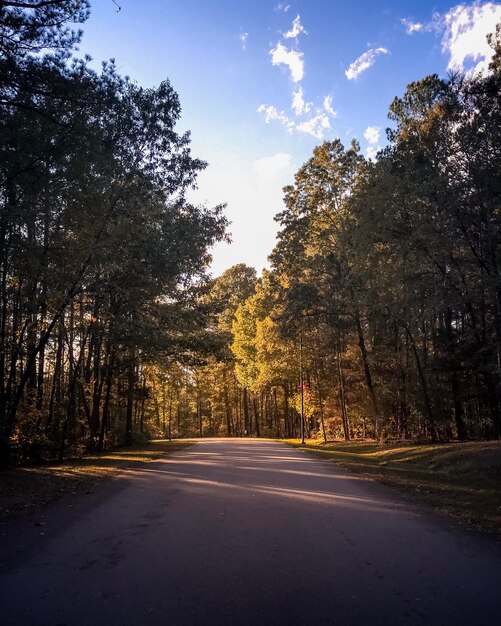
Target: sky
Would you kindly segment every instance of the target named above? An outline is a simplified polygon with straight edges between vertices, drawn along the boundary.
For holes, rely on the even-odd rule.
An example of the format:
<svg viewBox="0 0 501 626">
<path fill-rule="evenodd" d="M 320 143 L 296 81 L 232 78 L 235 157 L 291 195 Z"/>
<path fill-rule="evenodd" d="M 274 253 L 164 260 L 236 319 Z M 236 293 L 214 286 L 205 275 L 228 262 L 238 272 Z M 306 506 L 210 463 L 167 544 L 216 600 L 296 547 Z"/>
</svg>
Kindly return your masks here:
<svg viewBox="0 0 501 626">
<path fill-rule="evenodd" d="M 273 217 L 283 209 L 282 188 L 294 182 L 294 174 L 322 141 L 339 138 L 347 146 L 356 138 L 366 158 L 373 158 L 385 143 L 388 107 L 395 96 L 401 96 L 409 83 L 434 73 L 444 76 L 454 71 L 475 72 L 486 70 L 490 53 L 485 37 L 501 20 L 501 3 L 478 0 L 463 3 L 435 0 L 200 0 L 92 0 L 91 16 L 83 26 L 84 33 L 79 54 L 89 54 L 95 67 L 113 57 L 120 72 L 144 87 L 154 87 L 167 78 L 179 95 L 182 109 L 178 130 L 191 132 L 193 155 L 208 162 L 189 200 L 211 206 L 226 203 L 232 243 L 219 243 L 213 250 L 212 272 L 215 277 L 236 263 L 246 263 L 261 272 L 274 245 L 278 226 Z"/>
</svg>

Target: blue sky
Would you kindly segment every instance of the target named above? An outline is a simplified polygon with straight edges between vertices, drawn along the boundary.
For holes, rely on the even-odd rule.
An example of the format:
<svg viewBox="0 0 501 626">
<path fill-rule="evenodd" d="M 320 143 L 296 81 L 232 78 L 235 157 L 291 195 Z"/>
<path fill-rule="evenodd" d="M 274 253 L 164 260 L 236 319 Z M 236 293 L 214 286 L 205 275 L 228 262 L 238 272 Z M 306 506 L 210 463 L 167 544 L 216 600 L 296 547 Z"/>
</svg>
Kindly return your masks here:
<svg viewBox="0 0 501 626">
<path fill-rule="evenodd" d="M 384 129 L 388 126 L 387 111 L 392 98 L 403 93 L 407 84 L 433 72 L 442 75 L 455 70 L 478 71 L 484 67 L 489 51 L 484 38 L 501 20 L 501 3 L 481 1 L 460 3 L 447 1 L 409 0 L 309 0 L 284 2 L 276 0 L 118 0 L 120 12 L 111 0 L 93 0 L 91 18 L 85 23 L 80 52 L 91 54 L 95 65 L 114 57 L 119 71 L 143 86 L 153 86 L 168 77 L 180 97 L 183 115 L 178 130 L 191 130 L 193 153 L 210 164 L 199 179 L 198 190 L 191 195 L 192 201 L 213 204 L 226 203 L 233 243 L 217 245 L 213 252 L 213 275 L 217 275 L 235 263 L 243 262 L 262 270 L 273 247 L 277 227 L 272 217 L 282 209 L 282 186 L 293 182 L 293 175 L 321 141 L 338 137 L 347 145 L 354 137 L 360 142 L 363 153 L 371 158 L 384 143 Z"/>
</svg>

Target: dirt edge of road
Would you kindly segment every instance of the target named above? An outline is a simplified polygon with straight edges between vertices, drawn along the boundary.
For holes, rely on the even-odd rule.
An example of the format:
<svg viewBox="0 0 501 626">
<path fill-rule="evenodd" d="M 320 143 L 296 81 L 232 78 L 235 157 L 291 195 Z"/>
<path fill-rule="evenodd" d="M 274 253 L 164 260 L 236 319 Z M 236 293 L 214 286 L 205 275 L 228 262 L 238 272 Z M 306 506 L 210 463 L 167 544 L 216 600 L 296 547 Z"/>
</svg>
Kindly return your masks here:
<svg viewBox="0 0 501 626">
<path fill-rule="evenodd" d="M 49 504 L 57 501 L 70 494 L 91 493 L 98 482 L 111 478 L 155 460 L 195 444 L 191 441 L 177 441 L 155 440 L 143 445 L 109 451 L 101 454 L 89 455 L 68 461 L 40 466 L 14 468 L 0 472 L 0 524 L 18 517 L 35 514 Z"/>
</svg>

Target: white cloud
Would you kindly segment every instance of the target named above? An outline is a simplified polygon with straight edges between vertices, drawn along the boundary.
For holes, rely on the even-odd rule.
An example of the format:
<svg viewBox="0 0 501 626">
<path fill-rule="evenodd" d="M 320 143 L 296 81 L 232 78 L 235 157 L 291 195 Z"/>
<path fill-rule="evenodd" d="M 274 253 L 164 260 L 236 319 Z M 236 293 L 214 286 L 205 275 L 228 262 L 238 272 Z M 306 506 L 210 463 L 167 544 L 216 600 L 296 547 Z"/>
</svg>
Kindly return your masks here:
<svg viewBox="0 0 501 626">
<path fill-rule="evenodd" d="M 246 50 L 246 45 L 248 37 L 248 33 L 246 32 L 239 34 L 239 39 L 241 43 L 243 50 Z"/>
<path fill-rule="evenodd" d="M 265 121 L 267 124 L 274 120 L 279 121 L 286 129 L 291 134 L 295 126 L 294 122 L 288 118 L 284 111 L 278 111 L 273 105 L 267 106 L 262 103 L 257 110 L 258 113 L 264 113 L 265 117 Z"/>
<path fill-rule="evenodd" d="M 324 113 L 320 113 L 311 119 L 296 125 L 297 131 L 303 133 L 308 134 L 318 139 L 322 139 L 324 135 L 324 131 L 330 128 L 330 124 L 328 116 Z"/>
<path fill-rule="evenodd" d="M 412 34 L 416 32 L 421 32 L 426 28 L 424 24 L 419 22 L 415 22 L 408 18 L 403 18 L 399 21 L 405 26 L 407 34 Z"/>
<path fill-rule="evenodd" d="M 332 97 L 333 96 L 329 95 L 325 97 L 323 101 L 323 106 L 326 112 L 330 114 L 333 117 L 337 116 L 337 112 L 332 108 Z"/>
<path fill-rule="evenodd" d="M 291 7 L 291 5 L 290 4 L 280 3 L 275 7 L 274 11 L 277 11 L 286 13 Z"/>
<path fill-rule="evenodd" d="M 388 54 L 389 50 L 383 47 L 373 48 L 368 50 L 351 63 L 349 67 L 345 72 L 346 77 L 350 80 L 356 79 L 363 72 L 370 68 L 375 62 L 377 57 L 381 54 Z"/>
<path fill-rule="evenodd" d="M 369 144 L 374 145 L 378 144 L 380 139 L 380 133 L 382 128 L 374 126 L 370 126 L 365 129 L 364 133 L 364 137 Z"/>
<path fill-rule="evenodd" d="M 310 111 L 312 106 L 312 102 L 305 102 L 303 90 L 301 86 L 300 86 L 297 92 L 293 92 L 292 103 L 292 108 L 296 115 L 302 115 Z"/>
<path fill-rule="evenodd" d="M 486 38 L 488 34 L 494 32 L 496 23 L 501 22 L 501 4 L 490 2 L 481 3 L 476 1 L 472 6 L 458 5 L 450 9 L 443 17 L 442 21 L 444 32 L 442 43 L 442 52 L 449 54 L 448 70 L 457 71 L 464 71 L 469 60 L 476 64 L 471 70 L 473 72 L 486 71 L 493 51 L 488 44 Z"/>
<path fill-rule="evenodd" d="M 328 116 L 324 113 L 318 113 L 311 118 L 300 123 L 297 123 L 289 118 L 284 111 L 279 111 L 273 106 L 267 106 L 262 103 L 257 110 L 258 113 L 263 113 L 267 124 L 271 121 L 279 121 L 290 135 L 295 131 L 299 133 L 308 134 L 318 139 L 323 138 L 325 130 L 330 129 L 330 124 Z"/>
<path fill-rule="evenodd" d="M 298 15 L 293 21 L 291 30 L 284 34 L 285 39 L 293 38 L 297 38 L 301 33 L 308 34 L 302 25 L 300 21 L 300 16 Z"/>
<path fill-rule="evenodd" d="M 373 161 L 376 160 L 377 153 L 381 150 L 380 146 L 369 146 L 366 150 L 366 158 Z"/>
<path fill-rule="evenodd" d="M 303 53 L 287 49 L 283 44 L 278 43 L 276 47 L 271 50 L 270 51 L 273 66 L 284 64 L 289 68 L 293 82 L 299 82 L 304 77 L 304 68 Z"/>
<path fill-rule="evenodd" d="M 376 126 L 368 126 L 365 130 L 363 134 L 365 138 L 369 145 L 366 149 L 366 157 L 370 160 L 375 160 L 377 153 L 381 150 L 381 146 L 379 144 L 380 140 L 381 128 Z"/>
<path fill-rule="evenodd" d="M 292 177 L 293 172 L 292 163 L 292 157 L 290 154 L 282 153 L 277 153 L 277 154 L 259 159 L 253 162 L 253 169 L 256 177 L 257 183 L 259 187 L 268 186 L 274 184 L 277 179 L 282 179 L 286 173 Z"/>
<path fill-rule="evenodd" d="M 421 22 L 415 21 L 411 18 L 403 18 L 399 21 L 405 26 L 407 35 L 412 35 L 415 33 L 420 33 L 420 34 L 432 32 L 442 32 L 444 27 L 443 18 L 437 11 L 432 14 L 431 20 L 427 22 Z"/>
<path fill-rule="evenodd" d="M 430 21 L 426 23 L 414 22 L 410 19 L 405 18 L 400 21 L 405 25 L 407 34 L 431 32 L 442 33 L 442 52 L 449 56 L 447 69 L 453 71 L 466 71 L 469 67 L 469 73 L 476 73 L 480 71 L 487 71 L 492 52 L 486 38 L 488 34 L 495 31 L 495 25 L 501 21 L 501 4 L 493 2 L 483 2 L 477 0 L 470 5 L 460 4 L 454 6 L 445 14 L 434 13 Z"/>
</svg>

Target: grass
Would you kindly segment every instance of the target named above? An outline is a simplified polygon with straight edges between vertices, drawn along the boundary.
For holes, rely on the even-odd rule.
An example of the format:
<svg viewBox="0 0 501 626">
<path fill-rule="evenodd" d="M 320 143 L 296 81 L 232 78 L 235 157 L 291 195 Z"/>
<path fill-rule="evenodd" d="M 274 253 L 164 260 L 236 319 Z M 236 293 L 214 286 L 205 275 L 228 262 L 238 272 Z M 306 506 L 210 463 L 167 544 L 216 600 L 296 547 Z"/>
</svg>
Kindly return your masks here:
<svg viewBox="0 0 501 626">
<path fill-rule="evenodd" d="M 399 489 L 404 495 L 418 502 L 430 505 L 465 525 L 493 534 L 501 540 L 501 442 L 480 442 L 426 445 L 400 444 L 380 444 L 366 441 L 320 443 L 316 440 L 307 440 L 306 450 L 320 457 L 336 463 L 352 471 Z M 299 448 L 305 448 L 296 440 L 287 440 L 289 444 Z"/>
<path fill-rule="evenodd" d="M 90 493 L 97 481 L 114 476 L 119 473 L 157 459 L 167 454 L 178 451 L 190 446 L 194 442 L 157 440 L 146 444 L 132 448 L 123 448 L 101 454 L 88 455 L 78 459 L 41 466 L 10 469 L 0 472 L 0 523 L 10 518 L 36 512 L 42 507 L 70 493 Z"/>
</svg>

